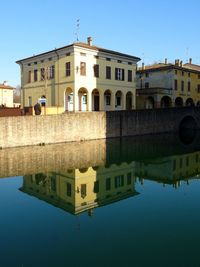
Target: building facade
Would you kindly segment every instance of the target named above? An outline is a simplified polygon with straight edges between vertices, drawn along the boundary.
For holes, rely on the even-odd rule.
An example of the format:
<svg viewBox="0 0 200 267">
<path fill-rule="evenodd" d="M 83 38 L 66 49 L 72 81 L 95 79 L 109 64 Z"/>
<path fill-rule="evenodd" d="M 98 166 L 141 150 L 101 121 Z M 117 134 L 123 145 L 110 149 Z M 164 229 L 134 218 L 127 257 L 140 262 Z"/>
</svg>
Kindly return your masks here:
<svg viewBox="0 0 200 267">
<path fill-rule="evenodd" d="M 8 85 L 6 81 L 4 81 L 3 84 L 0 84 L 0 106 L 3 107 L 13 107 L 13 92 L 14 88 Z"/>
<path fill-rule="evenodd" d="M 136 57 L 97 47 L 93 45 L 91 37 L 88 37 L 88 43 L 77 42 L 67 46 L 41 54 L 21 60 L 17 61 L 21 68 L 22 105 L 23 106 L 32 106 L 39 101 L 45 101 L 46 107 L 59 107 L 62 112 L 67 111 L 96 111 L 113 110 L 136 109 L 136 103 L 135 95 L 136 89 L 135 81 L 136 69 L 136 64 L 140 59 Z"/>
<path fill-rule="evenodd" d="M 200 66 L 192 64 L 192 59 L 189 60 L 189 63 L 184 64 L 179 60 L 175 60 L 174 64 L 167 62 L 167 58 L 165 61 L 166 62 L 147 66 L 142 65 L 142 67 L 137 70 L 137 107 L 138 109 L 149 108 L 176 107 L 196 105 L 200 105 Z"/>
</svg>

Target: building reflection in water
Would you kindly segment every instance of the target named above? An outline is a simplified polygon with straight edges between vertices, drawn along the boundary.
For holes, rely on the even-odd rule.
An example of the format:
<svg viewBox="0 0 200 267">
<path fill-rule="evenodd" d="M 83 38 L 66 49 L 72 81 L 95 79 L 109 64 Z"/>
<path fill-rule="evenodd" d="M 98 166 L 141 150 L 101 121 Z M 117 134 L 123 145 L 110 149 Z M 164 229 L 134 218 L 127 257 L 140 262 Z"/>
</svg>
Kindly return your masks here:
<svg viewBox="0 0 200 267">
<path fill-rule="evenodd" d="M 109 204 L 137 194 L 135 189 L 134 162 L 129 163 L 123 162 L 122 164 L 118 165 L 113 164 L 107 168 L 103 166 L 95 167 L 90 167 L 83 169 L 75 169 L 64 172 L 56 173 L 56 172 L 32 174 L 24 176 L 23 185 L 20 190 L 34 196 L 46 201 L 71 213 L 78 214 L 87 210 L 91 215 L 93 208 L 100 206 Z"/>
<path fill-rule="evenodd" d="M 142 138 L 132 138 L 114 139 L 106 142 L 107 144 L 103 143 L 103 159 L 104 165 L 99 158 L 99 153 L 97 148 L 96 153 L 98 160 L 95 159 L 95 153 L 85 153 L 92 156 L 91 161 L 85 157 L 83 165 L 83 159 L 79 162 L 80 156 L 75 157 L 69 162 L 68 166 L 77 166 L 68 170 L 66 165 L 60 170 L 52 171 L 48 171 L 24 175 L 23 180 L 23 184 L 20 190 L 28 194 L 36 197 L 73 214 L 77 214 L 86 211 L 91 215 L 94 208 L 112 203 L 139 194 L 136 189 L 137 181 L 143 184 L 145 180 L 152 180 L 160 183 L 172 185 L 174 187 L 180 186 L 181 181 L 187 181 L 199 177 L 200 169 L 199 167 L 200 157 L 199 139 L 196 139 L 196 143 L 191 143 L 188 145 L 183 144 L 176 136 L 171 135 L 167 136 Z M 101 162 L 100 166 L 91 166 L 95 162 Z"/>
</svg>

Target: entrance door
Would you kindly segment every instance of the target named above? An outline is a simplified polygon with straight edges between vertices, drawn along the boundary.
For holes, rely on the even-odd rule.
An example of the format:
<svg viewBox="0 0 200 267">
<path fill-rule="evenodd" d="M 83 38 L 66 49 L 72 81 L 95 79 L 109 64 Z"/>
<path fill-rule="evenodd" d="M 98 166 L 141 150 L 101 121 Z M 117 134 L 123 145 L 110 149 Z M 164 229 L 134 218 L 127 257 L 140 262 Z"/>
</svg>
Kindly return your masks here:
<svg viewBox="0 0 200 267">
<path fill-rule="evenodd" d="M 94 95 L 94 111 L 99 111 L 99 95 Z"/>
</svg>

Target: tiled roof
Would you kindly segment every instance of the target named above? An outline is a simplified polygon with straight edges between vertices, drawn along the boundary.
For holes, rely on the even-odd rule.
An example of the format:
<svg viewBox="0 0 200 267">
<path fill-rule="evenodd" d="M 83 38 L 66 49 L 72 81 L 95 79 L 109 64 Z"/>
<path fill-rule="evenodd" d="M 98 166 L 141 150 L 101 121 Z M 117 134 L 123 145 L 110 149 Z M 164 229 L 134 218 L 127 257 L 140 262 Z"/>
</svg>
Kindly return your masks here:
<svg viewBox="0 0 200 267">
<path fill-rule="evenodd" d="M 15 89 L 12 87 L 7 85 L 1 84 L 0 85 L 0 89 Z"/>
<path fill-rule="evenodd" d="M 38 56 L 42 56 L 47 54 L 49 53 L 56 52 L 60 50 L 74 46 L 77 46 L 94 50 L 111 54 L 114 54 L 119 56 L 128 57 L 134 60 L 135 60 L 139 61 L 140 59 L 141 58 L 130 55 L 122 53 L 115 51 L 102 48 L 92 45 L 86 44 L 88 43 L 79 42 L 75 42 L 75 43 L 56 49 L 52 50 L 39 54 L 29 57 L 16 61 L 17 64 L 21 63 L 21 61 L 29 59 L 33 59 Z"/>
<path fill-rule="evenodd" d="M 200 71 L 200 65 L 190 64 L 191 63 L 186 63 L 185 65 L 184 63 L 184 68 L 189 68 L 187 69 L 193 70 Z"/>
<path fill-rule="evenodd" d="M 174 65 L 169 63 L 169 64 L 160 63 L 156 63 L 156 64 L 149 65 L 145 65 L 143 70 L 143 67 L 139 67 L 138 70 L 138 71 L 145 70 L 150 70 L 163 68 L 167 68 L 172 66 Z"/>
<path fill-rule="evenodd" d="M 200 72 L 200 65 L 197 65 L 188 63 L 181 65 L 183 66 L 179 65 L 170 63 L 164 64 L 166 63 L 155 63 L 157 64 L 148 65 L 142 66 L 144 67 L 139 67 L 137 70 L 137 72 L 139 72 L 156 71 L 162 70 L 173 69 L 171 68 L 185 71 L 189 71 L 188 70 L 196 73 L 199 72 Z"/>
</svg>

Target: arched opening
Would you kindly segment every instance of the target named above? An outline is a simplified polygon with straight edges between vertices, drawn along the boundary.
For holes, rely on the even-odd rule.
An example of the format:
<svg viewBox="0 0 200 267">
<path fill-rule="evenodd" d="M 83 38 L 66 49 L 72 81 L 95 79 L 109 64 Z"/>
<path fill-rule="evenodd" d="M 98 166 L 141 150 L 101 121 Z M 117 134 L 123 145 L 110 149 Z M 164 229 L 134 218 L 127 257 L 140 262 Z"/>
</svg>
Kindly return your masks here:
<svg viewBox="0 0 200 267">
<path fill-rule="evenodd" d="M 132 108 L 133 102 L 132 104 L 133 100 L 133 98 L 132 100 L 133 96 L 132 92 L 128 92 L 126 95 L 126 110 L 131 110 Z"/>
<path fill-rule="evenodd" d="M 111 91 L 110 90 L 106 90 L 104 93 L 104 109 L 105 111 L 109 111 L 111 107 Z"/>
<path fill-rule="evenodd" d="M 150 96 L 151 97 L 146 98 L 145 103 L 145 108 L 148 109 L 153 109 L 155 105 L 154 102 L 154 98 Z"/>
<path fill-rule="evenodd" d="M 73 90 L 71 88 L 67 88 L 65 91 L 64 96 L 64 110 L 67 111 L 73 111 L 73 103 L 74 99 L 73 94 Z"/>
<path fill-rule="evenodd" d="M 181 141 L 185 144 L 191 144 L 195 138 L 197 133 L 197 124 L 195 119 L 191 116 L 186 116 L 186 117 L 182 119 L 179 125 L 179 136 Z"/>
<path fill-rule="evenodd" d="M 80 88 L 78 92 L 79 106 L 79 111 L 87 111 L 88 109 L 88 93 L 86 88 Z"/>
<path fill-rule="evenodd" d="M 122 110 L 123 108 L 122 102 L 123 100 L 123 95 L 121 91 L 117 91 L 115 97 L 115 110 Z"/>
<path fill-rule="evenodd" d="M 197 102 L 196 106 L 199 107 L 200 107 L 200 101 L 197 101 Z"/>
<path fill-rule="evenodd" d="M 186 106 L 194 106 L 194 102 L 192 98 L 188 98 L 185 103 Z"/>
<path fill-rule="evenodd" d="M 99 98 L 100 100 L 99 91 L 96 89 L 95 88 L 92 92 L 92 110 L 95 111 L 99 111 L 99 100 L 100 102 Z"/>
<path fill-rule="evenodd" d="M 161 99 L 161 108 L 167 108 L 172 106 L 172 101 L 170 97 L 168 96 L 163 96 Z"/>
<path fill-rule="evenodd" d="M 181 97 L 177 97 L 175 100 L 175 107 L 182 107 L 183 105 L 183 99 Z"/>
</svg>

